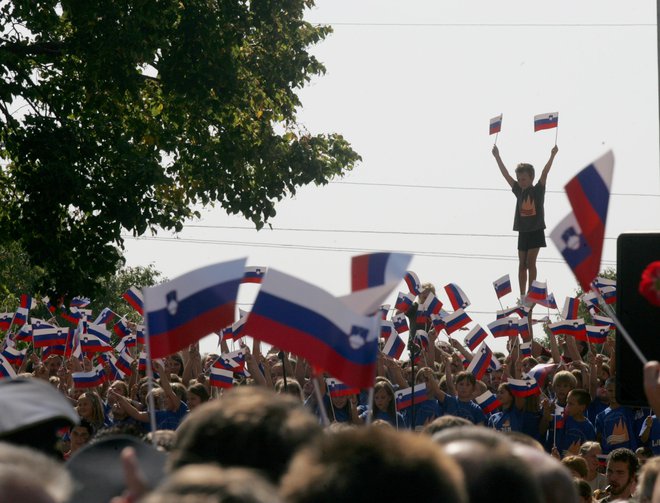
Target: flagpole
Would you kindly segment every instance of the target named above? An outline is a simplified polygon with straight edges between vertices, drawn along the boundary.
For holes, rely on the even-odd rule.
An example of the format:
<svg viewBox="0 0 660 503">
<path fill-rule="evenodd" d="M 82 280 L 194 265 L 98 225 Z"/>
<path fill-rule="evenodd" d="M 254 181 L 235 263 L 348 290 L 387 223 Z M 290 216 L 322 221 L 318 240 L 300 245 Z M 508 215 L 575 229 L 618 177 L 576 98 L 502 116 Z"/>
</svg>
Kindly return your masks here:
<svg viewBox="0 0 660 503">
<path fill-rule="evenodd" d="M 647 359 L 619 320 L 614 312 L 604 300 L 600 292 L 597 288 L 592 288 L 598 297 L 599 301 L 603 303 L 603 308 L 613 321 L 630 347 L 643 365 L 646 365 L 648 361 Z"/>
<path fill-rule="evenodd" d="M 556 408 L 553 415 L 554 419 L 554 425 L 553 444 L 553 448 L 556 448 L 556 441 L 557 425 L 557 421 Z"/>
<path fill-rule="evenodd" d="M 496 134 L 495 143 L 494 141 L 494 146 L 496 146 L 498 137 L 499 135 L 499 130 Z"/>
<path fill-rule="evenodd" d="M 152 434 L 152 443 L 155 448 L 157 445 L 157 437 L 155 433 L 157 429 L 155 411 L 155 402 L 153 394 L 154 387 L 153 386 L 153 382 L 154 378 L 151 358 L 150 337 L 147 318 L 145 316 L 145 337 L 146 367 L 148 387 L 148 393 L 147 393 L 150 423 Z"/>
<path fill-rule="evenodd" d="M 556 147 L 557 145 L 558 129 L 558 123 L 556 129 L 555 145 Z"/>
<path fill-rule="evenodd" d="M 368 389 L 368 397 L 367 401 L 368 405 L 366 417 L 366 424 L 367 426 L 371 425 L 372 421 L 373 409 L 374 387 L 373 386 Z"/>
<path fill-rule="evenodd" d="M 316 376 L 312 376 L 313 383 L 315 392 L 317 399 L 319 410 L 321 414 L 321 418 L 323 425 L 327 427 L 330 423 L 325 406 L 323 397 L 320 391 L 320 387 Z"/>
</svg>

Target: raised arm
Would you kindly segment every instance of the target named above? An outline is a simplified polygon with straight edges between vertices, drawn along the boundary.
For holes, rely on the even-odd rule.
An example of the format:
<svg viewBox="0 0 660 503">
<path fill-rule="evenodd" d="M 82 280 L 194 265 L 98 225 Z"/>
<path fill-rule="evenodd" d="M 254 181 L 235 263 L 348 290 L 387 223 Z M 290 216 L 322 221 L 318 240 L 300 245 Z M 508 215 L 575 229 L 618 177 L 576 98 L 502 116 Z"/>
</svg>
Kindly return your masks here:
<svg viewBox="0 0 660 503">
<path fill-rule="evenodd" d="M 492 150 L 492 153 L 504 178 L 505 178 L 510 187 L 513 187 L 515 180 L 509 173 L 500 156 L 498 147 L 495 145 Z"/>
<path fill-rule="evenodd" d="M 556 144 L 552 149 L 550 157 L 545 166 L 539 179 L 539 183 L 545 186 L 548 174 L 552 166 L 555 157 L 558 152 L 558 148 Z"/>
</svg>

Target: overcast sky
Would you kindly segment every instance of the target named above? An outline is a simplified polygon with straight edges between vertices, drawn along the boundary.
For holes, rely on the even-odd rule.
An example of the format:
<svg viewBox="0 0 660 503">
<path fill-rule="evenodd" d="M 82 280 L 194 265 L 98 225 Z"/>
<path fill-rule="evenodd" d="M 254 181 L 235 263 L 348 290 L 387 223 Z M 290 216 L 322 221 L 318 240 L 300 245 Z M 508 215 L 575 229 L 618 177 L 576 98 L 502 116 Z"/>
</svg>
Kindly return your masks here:
<svg viewBox="0 0 660 503">
<path fill-rule="evenodd" d="M 489 118 L 503 113 L 503 125 L 497 143 L 511 173 L 518 162 L 530 162 L 541 171 L 556 140 L 560 150 L 547 180 L 546 235 L 571 209 L 562 187 L 578 172 L 609 149 L 614 151 L 615 164 L 602 267 L 615 267 L 617 236 L 626 231 L 660 229 L 660 192 L 656 10 L 654 1 L 566 0 L 549 3 L 504 0 L 463 2 L 360 0 L 320 0 L 307 17 L 310 22 L 331 24 L 335 32 L 312 50 L 328 70 L 299 93 L 304 104 L 298 118 L 312 133 L 340 132 L 364 158 L 354 171 L 327 186 L 302 188 L 295 197 L 279 204 L 272 230 L 254 231 L 247 220 L 228 216 L 220 209 L 205 212 L 201 221 L 191 222 L 180 234 L 162 233 L 155 239 L 127 240 L 128 266 L 153 264 L 169 279 L 206 264 L 248 256 L 248 264 L 274 267 L 340 295 L 350 292 L 350 256 L 373 251 L 401 251 L 415 254 L 410 269 L 440 289 L 449 282 L 457 283 L 473 302 L 467 313 L 485 328 L 500 307 L 491 283 L 508 272 L 515 291 L 502 300 L 504 306 L 515 304 L 517 293 L 516 234 L 511 230 L 515 201 L 491 154 L 494 137 L 488 135 Z M 560 304 L 577 289 L 574 277 L 550 240 L 538 257 L 538 280 L 546 282 Z M 533 115 L 559 111 L 559 129 L 533 133 Z M 258 287 L 245 284 L 238 297 L 242 308 L 249 309 Z M 206 338 L 201 349 L 212 350 L 218 338 Z M 490 347 L 501 349 L 501 342 L 488 338 Z M 449 306 L 443 291 L 438 297 Z"/>
</svg>

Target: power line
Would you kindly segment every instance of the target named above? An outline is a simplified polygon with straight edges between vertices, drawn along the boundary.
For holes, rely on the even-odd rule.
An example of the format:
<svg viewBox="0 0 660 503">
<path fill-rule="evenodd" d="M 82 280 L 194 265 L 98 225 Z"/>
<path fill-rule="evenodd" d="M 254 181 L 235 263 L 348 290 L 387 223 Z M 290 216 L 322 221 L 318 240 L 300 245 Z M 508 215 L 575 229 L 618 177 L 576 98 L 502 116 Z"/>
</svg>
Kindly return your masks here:
<svg viewBox="0 0 660 503">
<path fill-rule="evenodd" d="M 511 192 L 511 189 L 499 188 L 473 187 L 447 186 L 417 185 L 410 184 L 366 182 L 333 181 L 331 184 L 333 184 L 367 186 L 376 186 L 394 188 L 434 189 L 441 190 L 453 190 L 476 191 L 484 191 Z M 655 197 L 660 198 L 660 194 L 638 193 L 610 193 L 610 196 L 622 196 L 645 197 Z M 562 190 L 545 190 L 546 194 L 550 193 L 555 194 L 563 194 L 566 192 Z"/>
<path fill-rule="evenodd" d="M 325 23 L 319 22 L 313 22 L 312 25 L 319 26 L 366 27 L 473 27 L 477 28 L 484 27 L 528 28 L 604 28 L 621 27 L 625 28 L 656 27 L 657 23 L 440 23 L 402 22 L 329 22 Z"/>
<path fill-rule="evenodd" d="M 360 253 L 381 252 L 383 249 L 356 248 L 346 247 L 335 247 L 315 245 L 286 244 L 274 243 L 262 243 L 216 240 L 168 237 L 136 237 L 129 235 L 122 235 L 124 239 L 168 242 L 190 244 L 200 244 L 211 245 L 256 247 L 290 249 L 313 251 L 345 252 Z M 412 254 L 418 256 L 471 259 L 480 260 L 511 261 L 518 261 L 517 257 L 505 255 L 461 253 L 416 251 L 410 250 L 388 250 L 394 252 Z M 536 260 L 539 262 L 548 263 L 564 263 L 564 260 L 559 258 L 545 258 Z M 603 265 L 616 265 L 616 261 L 610 261 L 602 260 Z"/>
</svg>

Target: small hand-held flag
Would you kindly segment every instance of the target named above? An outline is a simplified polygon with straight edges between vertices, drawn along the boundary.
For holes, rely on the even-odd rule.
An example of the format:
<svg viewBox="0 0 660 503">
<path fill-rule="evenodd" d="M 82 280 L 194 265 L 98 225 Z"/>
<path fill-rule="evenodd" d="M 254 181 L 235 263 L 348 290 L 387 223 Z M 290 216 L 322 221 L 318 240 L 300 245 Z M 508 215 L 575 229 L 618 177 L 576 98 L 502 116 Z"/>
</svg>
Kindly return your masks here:
<svg viewBox="0 0 660 503">
<path fill-rule="evenodd" d="M 496 135 L 495 143 L 496 145 L 498 135 L 501 130 L 501 129 L 503 114 L 501 114 L 497 116 L 490 119 L 489 130 L 489 135 L 497 134 Z"/>
<path fill-rule="evenodd" d="M 505 295 L 512 292 L 512 288 L 510 278 L 508 274 L 507 274 L 494 281 L 493 284 L 498 299 L 502 298 Z"/>
<path fill-rule="evenodd" d="M 141 315 L 143 315 L 144 307 L 144 302 L 142 293 L 138 287 L 131 286 L 122 296 L 125 301 L 130 305 Z"/>
<path fill-rule="evenodd" d="M 558 112 L 549 113 L 539 114 L 534 116 L 534 132 L 558 127 Z"/>
</svg>

